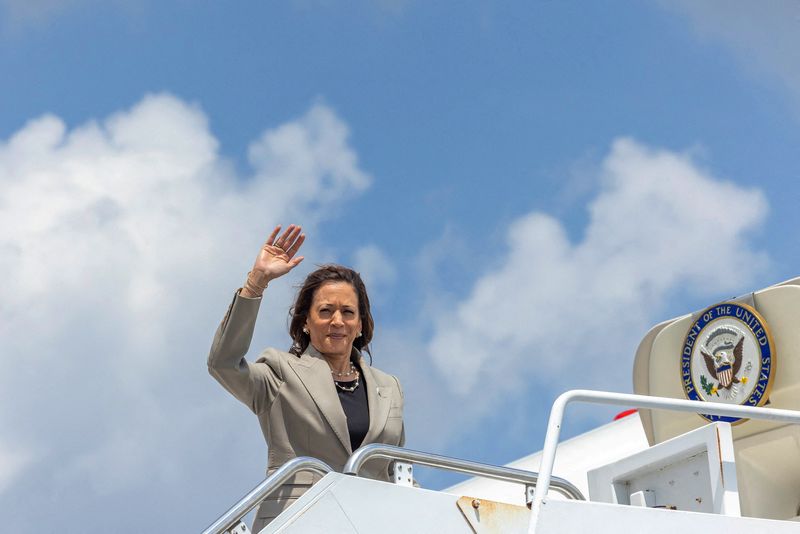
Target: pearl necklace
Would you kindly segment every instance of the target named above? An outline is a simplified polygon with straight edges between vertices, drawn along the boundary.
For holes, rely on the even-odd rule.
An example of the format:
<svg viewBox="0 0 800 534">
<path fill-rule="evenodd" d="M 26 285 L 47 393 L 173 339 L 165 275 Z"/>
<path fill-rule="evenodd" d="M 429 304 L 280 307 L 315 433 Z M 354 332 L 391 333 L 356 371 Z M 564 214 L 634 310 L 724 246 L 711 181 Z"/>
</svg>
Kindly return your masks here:
<svg viewBox="0 0 800 534">
<path fill-rule="evenodd" d="M 339 377 L 350 376 L 354 374 L 357 374 L 357 371 L 352 361 L 351 360 L 349 370 L 345 372 L 338 372 L 331 370 L 331 374 L 335 377 Z"/>
<path fill-rule="evenodd" d="M 356 370 L 354 370 L 356 377 L 354 381 L 352 381 L 352 386 L 346 386 L 335 380 L 334 379 L 334 383 L 336 387 L 343 391 L 351 393 L 355 391 L 359 387 L 360 377 L 360 373 Z"/>
</svg>

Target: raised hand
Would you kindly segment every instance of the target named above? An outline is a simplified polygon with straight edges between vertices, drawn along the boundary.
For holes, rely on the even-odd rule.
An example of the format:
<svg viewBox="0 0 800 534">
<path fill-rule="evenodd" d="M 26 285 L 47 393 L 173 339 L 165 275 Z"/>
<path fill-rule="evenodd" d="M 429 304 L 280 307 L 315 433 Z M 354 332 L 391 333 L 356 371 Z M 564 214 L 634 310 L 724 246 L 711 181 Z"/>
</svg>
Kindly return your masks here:
<svg viewBox="0 0 800 534">
<path fill-rule="evenodd" d="M 281 229 L 281 225 L 277 225 L 259 252 L 252 269 L 242 290 L 242 294 L 247 297 L 256 297 L 261 295 L 268 282 L 286 274 L 300 263 L 305 257 L 295 255 L 305 239 L 305 235 L 301 233 L 302 227 L 292 224 L 278 237 Z"/>
<path fill-rule="evenodd" d="M 305 239 L 305 235 L 301 233 L 302 227 L 293 224 L 288 226 L 281 236 L 277 237 L 281 229 L 281 225 L 277 225 L 262 247 L 253 266 L 253 270 L 263 274 L 270 280 L 277 278 L 287 273 L 300 263 L 305 258 L 302 256 L 294 257 Z"/>
</svg>

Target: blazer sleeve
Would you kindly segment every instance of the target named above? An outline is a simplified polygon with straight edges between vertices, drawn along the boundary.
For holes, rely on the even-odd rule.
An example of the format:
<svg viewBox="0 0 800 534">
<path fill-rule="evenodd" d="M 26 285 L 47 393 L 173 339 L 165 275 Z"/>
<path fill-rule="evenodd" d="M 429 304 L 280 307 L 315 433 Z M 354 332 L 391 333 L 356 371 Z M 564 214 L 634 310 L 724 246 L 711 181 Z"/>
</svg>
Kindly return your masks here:
<svg viewBox="0 0 800 534">
<path fill-rule="evenodd" d="M 209 373 L 230 393 L 257 414 L 261 413 L 268 409 L 276 396 L 283 382 L 282 364 L 279 351 L 267 349 L 255 363 L 247 362 L 245 356 L 249 349 L 261 300 L 241 297 L 237 292 L 227 312 L 216 332 L 208 358 Z"/>
</svg>

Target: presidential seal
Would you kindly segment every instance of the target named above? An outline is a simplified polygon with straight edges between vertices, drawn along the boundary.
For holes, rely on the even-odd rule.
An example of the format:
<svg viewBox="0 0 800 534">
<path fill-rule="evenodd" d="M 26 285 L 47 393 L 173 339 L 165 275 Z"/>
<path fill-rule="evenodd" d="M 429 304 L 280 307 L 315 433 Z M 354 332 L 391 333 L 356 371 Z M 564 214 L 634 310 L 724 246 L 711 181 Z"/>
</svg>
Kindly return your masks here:
<svg viewBox="0 0 800 534">
<path fill-rule="evenodd" d="M 750 306 L 733 302 L 714 305 L 700 313 L 690 328 L 685 339 L 681 355 L 681 379 L 687 399 L 753 406 L 762 406 L 767 400 L 773 379 L 776 362 L 772 337 L 763 318 Z M 708 415 L 701 416 L 709 421 L 741 422 L 742 418 Z"/>
</svg>

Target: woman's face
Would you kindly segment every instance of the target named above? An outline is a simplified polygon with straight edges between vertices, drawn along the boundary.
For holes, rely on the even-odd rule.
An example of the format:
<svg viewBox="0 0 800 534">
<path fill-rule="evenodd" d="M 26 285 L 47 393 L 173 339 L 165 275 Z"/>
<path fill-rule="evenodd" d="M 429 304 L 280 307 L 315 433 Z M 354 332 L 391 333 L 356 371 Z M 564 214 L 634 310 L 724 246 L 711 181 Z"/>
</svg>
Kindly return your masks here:
<svg viewBox="0 0 800 534">
<path fill-rule="evenodd" d="M 358 304 L 357 294 L 353 286 L 346 282 L 326 282 L 318 288 L 314 294 L 305 325 L 309 332 L 311 344 L 321 353 L 326 356 L 350 357 L 353 342 L 361 331 L 362 326 Z"/>
</svg>

